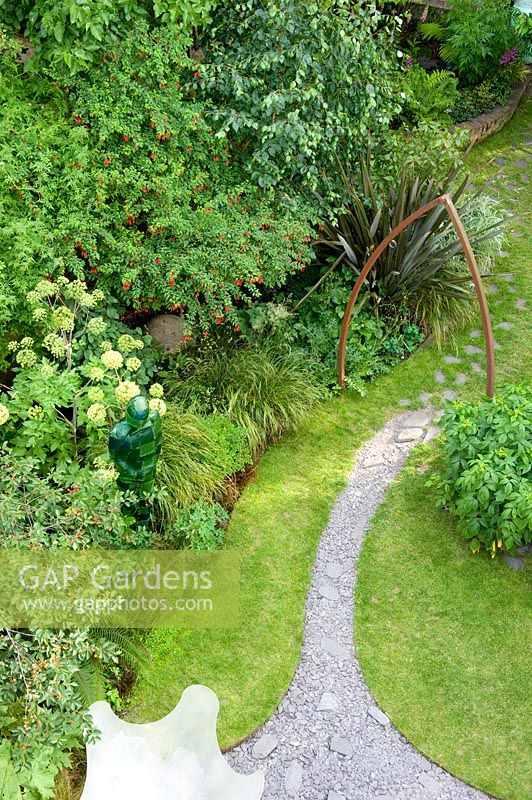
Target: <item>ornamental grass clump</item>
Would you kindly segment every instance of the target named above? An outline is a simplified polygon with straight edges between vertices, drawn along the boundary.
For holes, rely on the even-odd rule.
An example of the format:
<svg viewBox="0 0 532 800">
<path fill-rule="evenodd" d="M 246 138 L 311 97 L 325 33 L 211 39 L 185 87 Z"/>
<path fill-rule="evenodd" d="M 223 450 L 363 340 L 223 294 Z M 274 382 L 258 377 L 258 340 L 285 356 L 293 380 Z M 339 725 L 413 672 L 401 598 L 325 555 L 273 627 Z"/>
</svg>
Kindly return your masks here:
<svg viewBox="0 0 532 800">
<path fill-rule="evenodd" d="M 510 385 L 501 390 L 494 399 L 486 399 L 474 404 L 458 401 L 448 407 L 442 419 L 444 441 L 437 472 L 429 478 L 428 485 L 434 488 L 438 504 L 448 510 L 457 520 L 457 528 L 470 542 L 470 548 L 474 552 L 484 549 L 494 556 L 501 550 L 514 554 L 518 547 L 532 543 L 532 391 L 529 387 Z"/>
</svg>

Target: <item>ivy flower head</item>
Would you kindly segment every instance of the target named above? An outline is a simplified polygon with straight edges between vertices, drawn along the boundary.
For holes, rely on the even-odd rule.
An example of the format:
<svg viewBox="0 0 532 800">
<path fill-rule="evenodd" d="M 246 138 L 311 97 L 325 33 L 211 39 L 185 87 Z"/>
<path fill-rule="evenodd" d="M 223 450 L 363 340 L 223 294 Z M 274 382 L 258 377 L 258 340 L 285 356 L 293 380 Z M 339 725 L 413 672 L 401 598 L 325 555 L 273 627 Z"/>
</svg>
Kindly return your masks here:
<svg viewBox="0 0 532 800">
<path fill-rule="evenodd" d="M 115 395 L 119 403 L 120 403 L 124 406 L 132 399 L 140 394 L 140 389 L 138 385 L 131 381 L 124 381 L 119 383 L 115 390 Z"/>
<path fill-rule="evenodd" d="M 109 341 L 106 340 L 102 342 L 100 346 L 103 351 L 108 351 L 112 349 L 112 343 Z"/>
<path fill-rule="evenodd" d="M 9 419 L 10 418 L 10 414 L 9 410 L 5 405 L 1 404 L 0 405 L 0 426 L 4 425 Z"/>
<path fill-rule="evenodd" d="M 87 397 L 91 403 L 98 403 L 104 401 L 105 395 L 103 389 L 99 387 L 90 387 L 87 392 Z"/>
<path fill-rule="evenodd" d="M 158 383 L 153 383 L 149 389 L 149 392 L 152 398 L 162 398 L 164 395 L 164 389 L 162 385 Z"/>
<path fill-rule="evenodd" d="M 103 381 L 105 377 L 105 372 L 102 367 L 95 366 L 91 368 L 89 375 L 91 379 L 97 382 Z"/>
<path fill-rule="evenodd" d="M 113 349 L 109 349 L 104 352 L 101 357 L 102 362 L 106 368 L 116 370 L 121 368 L 124 361 L 123 357 L 121 353 Z"/>
<path fill-rule="evenodd" d="M 46 378 L 51 378 L 54 374 L 54 370 L 52 366 L 49 362 L 43 361 L 39 369 L 40 374 Z"/>
<path fill-rule="evenodd" d="M 29 349 L 20 349 L 16 356 L 16 360 L 22 368 L 30 368 L 35 365 L 37 361 L 37 357 L 34 351 Z"/>
<path fill-rule="evenodd" d="M 152 397 L 149 401 L 149 406 L 150 410 L 158 412 L 162 417 L 166 414 L 167 408 L 166 404 L 164 400 L 158 397 Z"/>
<path fill-rule="evenodd" d="M 37 284 L 32 292 L 28 293 L 27 297 L 30 302 L 41 301 L 56 294 L 56 285 L 50 281 L 43 280 L 38 283 Z"/>
<path fill-rule="evenodd" d="M 65 342 L 61 336 L 53 334 L 49 334 L 43 339 L 43 344 L 55 357 L 60 358 L 65 356 L 66 350 L 66 346 Z"/>
<path fill-rule="evenodd" d="M 13 352 L 17 350 L 19 347 L 19 343 L 20 342 L 13 340 L 8 343 L 7 348 L 9 352 Z"/>
<path fill-rule="evenodd" d="M 52 315 L 54 325 L 59 330 L 68 332 L 73 329 L 75 321 L 75 315 L 67 306 L 59 306 L 53 310 Z"/>
<path fill-rule="evenodd" d="M 90 422 L 95 425 L 100 426 L 104 425 L 107 420 L 107 415 L 105 406 L 103 404 L 96 402 L 89 406 L 87 413 L 87 417 Z"/>
<path fill-rule="evenodd" d="M 40 307 L 33 309 L 32 315 L 33 319 L 38 322 L 44 321 L 45 320 L 47 316 L 47 312 L 45 308 Z"/>
<path fill-rule="evenodd" d="M 126 367 L 129 372 L 137 372 L 143 363 L 136 357 L 131 357 L 126 360 Z"/>
<path fill-rule="evenodd" d="M 100 335 L 104 333 L 107 328 L 107 324 L 104 319 L 100 316 L 96 316 L 89 320 L 87 327 L 87 331 L 91 334 L 96 335 Z"/>
<path fill-rule="evenodd" d="M 118 341 L 118 345 L 119 349 L 127 355 L 137 349 L 139 349 L 138 342 L 134 337 L 129 334 L 124 334 L 119 337 Z"/>
<path fill-rule="evenodd" d="M 28 416 L 30 419 L 37 420 L 41 419 L 44 415 L 44 410 L 42 406 L 38 405 L 34 405 L 28 409 Z"/>
</svg>

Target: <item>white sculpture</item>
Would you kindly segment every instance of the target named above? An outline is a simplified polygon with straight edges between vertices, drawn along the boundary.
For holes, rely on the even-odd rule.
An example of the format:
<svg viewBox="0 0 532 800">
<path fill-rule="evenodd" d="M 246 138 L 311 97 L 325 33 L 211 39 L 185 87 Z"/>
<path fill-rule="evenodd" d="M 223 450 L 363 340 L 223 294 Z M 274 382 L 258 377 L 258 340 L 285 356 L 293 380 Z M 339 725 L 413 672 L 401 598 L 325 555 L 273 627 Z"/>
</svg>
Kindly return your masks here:
<svg viewBox="0 0 532 800">
<path fill-rule="evenodd" d="M 101 736 L 96 744 L 87 746 L 87 778 L 81 800 L 260 800 L 264 787 L 264 775 L 260 772 L 249 775 L 238 774 L 228 765 L 219 748 L 216 731 L 219 703 L 215 693 L 203 686 L 191 686 L 185 690 L 176 708 L 164 718 L 156 722 L 138 725 L 125 722 L 117 717 L 106 702 L 96 702 L 88 709 Z"/>
</svg>

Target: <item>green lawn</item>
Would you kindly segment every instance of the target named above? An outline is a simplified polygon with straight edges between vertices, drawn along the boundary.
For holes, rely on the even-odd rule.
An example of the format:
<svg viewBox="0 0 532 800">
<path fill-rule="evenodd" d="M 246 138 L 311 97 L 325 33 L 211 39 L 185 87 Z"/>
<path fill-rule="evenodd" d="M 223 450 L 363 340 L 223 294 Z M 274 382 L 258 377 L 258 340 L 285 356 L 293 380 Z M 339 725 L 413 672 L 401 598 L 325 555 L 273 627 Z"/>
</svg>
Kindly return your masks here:
<svg viewBox="0 0 532 800">
<path fill-rule="evenodd" d="M 241 604 L 242 618 L 239 627 L 224 631 L 154 631 L 148 641 L 152 659 L 149 670 L 140 677 L 132 695 L 129 716 L 131 720 L 144 721 L 159 718 L 173 707 L 185 687 L 192 682 L 204 682 L 218 693 L 222 703 L 219 736 L 225 748 L 247 736 L 272 713 L 287 688 L 298 661 L 303 630 L 304 608 L 317 543 L 337 495 L 344 488 L 356 449 L 400 409 L 399 402 L 404 397 L 416 401 L 423 390 L 434 391 L 433 371 L 442 367 L 442 356 L 434 347 L 425 347 L 387 376 L 370 385 L 364 398 L 348 394 L 321 405 L 297 434 L 285 437 L 263 455 L 256 478 L 245 490 L 236 507 L 229 526 L 226 546 L 240 550 L 242 558 Z M 528 297 L 531 303 L 530 286 L 525 287 L 528 253 L 527 238 L 515 238 L 508 246 L 513 258 L 501 260 L 498 269 L 515 271 L 517 294 L 513 295 L 502 279 L 493 309 L 496 321 L 514 321 L 512 331 L 497 331 L 496 336 L 503 348 L 496 353 L 498 383 L 523 376 L 524 363 L 523 344 L 530 335 L 529 312 L 515 309 L 515 299 Z M 474 166 L 492 174 L 498 167 L 485 165 L 489 158 L 499 156 L 499 148 L 519 137 L 530 118 L 530 100 L 507 130 L 474 151 Z M 486 381 L 482 375 L 476 375 L 456 391 L 462 396 L 480 396 Z M 444 365 L 449 385 L 463 365 Z M 466 332 L 456 340 L 459 348 L 469 340 Z M 530 188 L 522 189 L 523 201 L 530 203 Z"/>
<path fill-rule="evenodd" d="M 372 693 L 396 725 L 422 752 L 451 772 L 490 793 L 508 800 L 526 800 L 532 796 L 532 707 L 529 690 L 532 595 L 532 559 L 527 559 L 526 569 L 514 573 L 500 557 L 493 561 L 484 555 L 473 556 L 445 512 L 437 510 L 420 468 L 425 452 L 415 454 L 374 518 L 360 558 L 356 599 L 356 639 L 358 655 Z M 515 298 L 524 298 L 531 305 L 530 221 L 526 218 L 511 225 L 522 237 L 509 236 L 509 257 L 500 261 L 503 269 L 516 273 L 517 294 L 511 294 L 499 280 L 500 292 L 490 298 L 495 321 L 512 321 L 516 327 L 507 332 L 496 329 L 496 337 L 503 347 L 495 355 L 500 380 L 531 381 L 531 311 L 515 309 Z M 524 130 L 531 139 L 530 99 L 509 127 L 476 149 L 469 160 L 488 177 L 500 168 L 489 160 L 495 158 L 523 159 L 523 154 L 511 150 L 511 145 L 523 140 Z M 532 169 L 504 164 L 504 179 L 497 182 L 501 199 L 519 198 L 518 211 L 532 210 L 532 185 L 522 180 Z M 518 190 L 506 188 L 507 183 L 519 186 Z"/>
</svg>

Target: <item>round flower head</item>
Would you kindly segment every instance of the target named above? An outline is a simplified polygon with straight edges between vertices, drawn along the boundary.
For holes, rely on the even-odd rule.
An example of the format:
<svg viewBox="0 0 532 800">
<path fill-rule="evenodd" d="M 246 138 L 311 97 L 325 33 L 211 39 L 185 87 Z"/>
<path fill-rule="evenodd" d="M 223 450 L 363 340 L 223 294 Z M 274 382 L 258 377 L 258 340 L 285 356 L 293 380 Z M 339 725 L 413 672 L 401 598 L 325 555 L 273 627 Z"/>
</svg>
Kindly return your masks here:
<svg viewBox="0 0 532 800">
<path fill-rule="evenodd" d="M 60 358 L 64 356 L 66 352 L 66 345 L 64 339 L 59 335 L 49 334 L 43 339 L 43 344 L 55 357 Z"/>
<path fill-rule="evenodd" d="M 40 307 L 33 310 L 32 315 L 33 319 L 38 322 L 43 321 L 47 318 L 47 313 L 46 309 Z"/>
<path fill-rule="evenodd" d="M 121 353 L 117 351 L 110 349 L 112 350 L 107 350 L 101 355 L 101 360 L 105 367 L 116 370 L 122 367 L 124 359 Z"/>
<path fill-rule="evenodd" d="M 120 403 L 125 406 L 129 401 L 140 394 L 140 389 L 138 385 L 130 381 L 124 381 L 119 383 L 115 390 L 115 396 Z"/>
<path fill-rule="evenodd" d="M 104 333 L 107 327 L 107 324 L 102 317 L 98 316 L 92 318 L 87 325 L 87 331 L 91 334 L 96 335 L 100 335 Z"/>
<path fill-rule="evenodd" d="M 19 348 L 19 344 L 18 342 L 13 340 L 9 342 L 7 348 L 9 352 L 13 352 L 17 350 Z"/>
<path fill-rule="evenodd" d="M 44 360 L 39 369 L 39 370 L 41 374 L 42 375 L 47 378 L 52 377 L 54 374 L 54 370 L 51 364 Z"/>
<path fill-rule="evenodd" d="M 5 405 L 1 404 L 0 405 L 0 426 L 4 425 L 9 419 L 10 418 L 10 414 L 9 410 Z"/>
<path fill-rule="evenodd" d="M 105 295 L 103 291 L 99 289 L 97 289 L 92 292 L 92 297 L 96 304 L 97 303 L 101 303 L 105 299 Z"/>
<path fill-rule="evenodd" d="M 110 341 L 104 340 L 100 345 L 102 351 L 107 351 L 112 349 L 112 344 Z"/>
<path fill-rule="evenodd" d="M 167 410 L 166 403 L 161 398 L 157 397 L 152 397 L 149 401 L 149 406 L 150 410 L 159 412 L 160 416 L 164 416 Z"/>
<path fill-rule="evenodd" d="M 105 406 L 100 403 L 96 402 L 89 406 L 87 413 L 87 417 L 90 422 L 95 425 L 100 426 L 105 424 L 107 420 L 107 415 Z"/>
<path fill-rule="evenodd" d="M 133 372 L 138 371 L 141 366 L 141 360 L 135 357 L 131 357 L 126 360 L 126 367 L 128 371 Z"/>
<path fill-rule="evenodd" d="M 118 345 L 119 349 L 127 355 L 137 349 L 138 349 L 137 343 L 133 336 L 128 334 L 124 334 L 119 337 L 118 341 Z"/>
<path fill-rule="evenodd" d="M 31 337 L 24 337 L 20 342 L 20 347 L 24 349 L 29 349 L 33 347 L 34 343 L 34 339 Z"/>
<path fill-rule="evenodd" d="M 103 401 L 105 396 L 103 389 L 99 387 L 90 387 L 87 392 L 87 396 L 90 402 L 95 403 Z"/>
<path fill-rule="evenodd" d="M 37 301 L 50 297 L 56 293 L 56 286 L 50 281 L 43 280 L 38 283 L 35 287 L 33 293 L 29 293 L 32 295 L 32 301 L 34 296 Z M 27 299 L 30 299 L 29 294 Z"/>
<path fill-rule="evenodd" d="M 90 378 L 95 381 L 100 382 L 104 380 L 105 375 L 105 371 L 100 367 L 96 366 L 91 368 L 90 373 Z"/>
<path fill-rule="evenodd" d="M 75 320 L 75 315 L 70 309 L 65 306 L 59 306 L 53 310 L 52 315 L 54 325 L 58 330 L 65 331 L 71 331 L 74 326 Z"/>
<path fill-rule="evenodd" d="M 118 478 L 119 474 L 115 467 L 111 465 L 107 467 L 98 469 L 98 475 L 104 483 L 110 483 Z"/>
<path fill-rule="evenodd" d="M 28 408 L 28 417 L 35 420 L 40 419 L 44 416 L 44 410 L 41 405 L 36 405 Z"/>
<path fill-rule="evenodd" d="M 149 391 L 150 395 L 154 398 L 162 398 L 164 395 L 164 390 L 162 385 L 158 383 L 153 383 L 149 389 Z"/>
<path fill-rule="evenodd" d="M 22 349 L 18 351 L 16 357 L 16 361 L 24 368 L 29 368 L 35 365 L 37 361 L 37 357 L 33 350 L 26 349 Z"/>
</svg>

